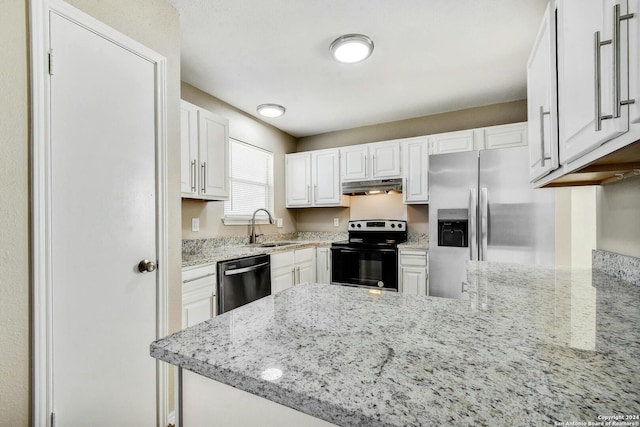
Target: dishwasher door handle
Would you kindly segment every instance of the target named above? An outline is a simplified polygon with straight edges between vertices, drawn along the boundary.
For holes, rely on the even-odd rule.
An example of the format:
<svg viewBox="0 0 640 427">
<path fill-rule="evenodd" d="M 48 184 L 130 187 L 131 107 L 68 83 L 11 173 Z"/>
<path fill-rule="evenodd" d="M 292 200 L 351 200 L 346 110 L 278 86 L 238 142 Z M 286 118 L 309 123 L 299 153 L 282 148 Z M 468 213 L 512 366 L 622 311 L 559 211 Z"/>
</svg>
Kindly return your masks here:
<svg viewBox="0 0 640 427">
<path fill-rule="evenodd" d="M 265 263 L 258 264 L 253 266 L 246 267 L 238 269 L 230 270 L 226 270 L 224 273 L 225 276 L 230 276 L 234 275 L 241 274 L 253 271 L 266 267 L 270 264 L 269 262 L 265 262 Z"/>
</svg>

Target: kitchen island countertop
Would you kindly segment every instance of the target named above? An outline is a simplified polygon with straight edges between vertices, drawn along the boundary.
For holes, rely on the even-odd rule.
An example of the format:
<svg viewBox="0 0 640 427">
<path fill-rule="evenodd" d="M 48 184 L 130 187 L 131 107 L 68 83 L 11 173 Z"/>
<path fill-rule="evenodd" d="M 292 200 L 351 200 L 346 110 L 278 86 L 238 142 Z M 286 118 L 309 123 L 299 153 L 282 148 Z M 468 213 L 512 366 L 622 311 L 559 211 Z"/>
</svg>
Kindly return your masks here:
<svg viewBox="0 0 640 427">
<path fill-rule="evenodd" d="M 239 308 L 152 343 L 151 352 L 153 357 L 339 425 L 556 425 L 560 423 L 600 421 L 599 416 L 640 415 L 640 327 L 640 287 L 589 269 L 574 269 L 537 266 L 470 262 L 468 266 L 469 292 L 467 301 L 386 293 L 372 293 L 365 289 L 317 284 L 302 284 Z M 278 369 L 283 375 L 271 381 L 261 378 L 267 369 Z"/>
</svg>

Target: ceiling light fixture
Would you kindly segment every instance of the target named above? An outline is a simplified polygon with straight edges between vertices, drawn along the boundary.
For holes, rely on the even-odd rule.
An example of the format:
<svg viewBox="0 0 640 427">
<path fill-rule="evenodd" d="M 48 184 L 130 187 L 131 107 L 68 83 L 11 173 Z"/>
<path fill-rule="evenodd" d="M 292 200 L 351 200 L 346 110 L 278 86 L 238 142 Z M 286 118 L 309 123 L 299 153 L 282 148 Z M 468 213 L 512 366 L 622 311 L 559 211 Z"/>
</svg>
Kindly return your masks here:
<svg viewBox="0 0 640 427">
<path fill-rule="evenodd" d="M 363 61 L 371 55 L 374 47 L 373 41 L 367 36 L 360 34 L 348 34 L 340 37 L 333 41 L 330 46 L 330 51 L 335 60 L 344 63 L 355 63 Z"/>
<path fill-rule="evenodd" d="M 262 104 L 257 107 L 257 112 L 261 115 L 265 117 L 273 118 L 283 116 L 286 110 L 283 106 L 276 104 Z"/>
</svg>

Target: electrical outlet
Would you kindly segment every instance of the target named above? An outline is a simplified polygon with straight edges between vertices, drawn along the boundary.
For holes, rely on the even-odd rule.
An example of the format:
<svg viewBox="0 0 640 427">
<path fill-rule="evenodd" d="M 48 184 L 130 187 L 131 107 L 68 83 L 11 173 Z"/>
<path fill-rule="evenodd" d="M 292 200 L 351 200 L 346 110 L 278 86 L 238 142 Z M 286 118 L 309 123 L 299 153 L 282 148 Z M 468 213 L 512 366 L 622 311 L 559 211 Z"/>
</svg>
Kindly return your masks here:
<svg viewBox="0 0 640 427">
<path fill-rule="evenodd" d="M 276 218 L 276 225 L 278 228 L 282 228 L 283 226 L 283 219 L 281 218 Z"/>
<path fill-rule="evenodd" d="M 334 227 L 338 227 L 339 225 L 339 218 L 335 218 L 334 217 L 333 222 Z"/>
<path fill-rule="evenodd" d="M 192 218 L 191 226 L 191 230 L 192 232 L 196 232 L 199 231 L 199 218 Z"/>
</svg>

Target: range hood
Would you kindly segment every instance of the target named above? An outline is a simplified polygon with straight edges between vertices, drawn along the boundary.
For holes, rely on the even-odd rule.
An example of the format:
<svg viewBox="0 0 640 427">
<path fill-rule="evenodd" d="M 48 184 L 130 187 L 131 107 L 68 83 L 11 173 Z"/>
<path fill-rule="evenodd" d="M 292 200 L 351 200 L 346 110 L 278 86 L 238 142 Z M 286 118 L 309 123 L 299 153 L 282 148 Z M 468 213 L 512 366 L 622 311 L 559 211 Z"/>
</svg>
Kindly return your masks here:
<svg viewBox="0 0 640 427">
<path fill-rule="evenodd" d="M 347 195 L 360 195 L 383 194 L 391 192 L 396 193 L 402 192 L 402 181 L 401 177 L 396 179 L 378 180 L 373 180 L 350 182 L 346 182 L 342 183 L 342 194 Z"/>
</svg>

